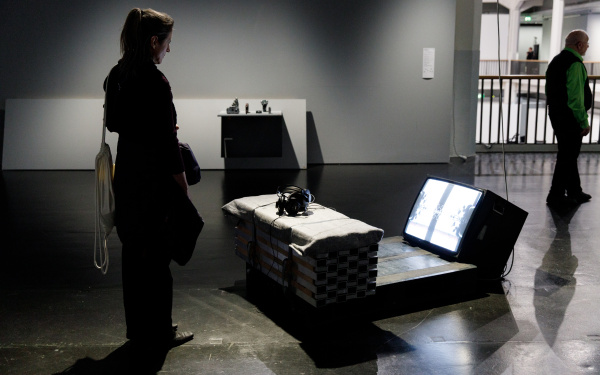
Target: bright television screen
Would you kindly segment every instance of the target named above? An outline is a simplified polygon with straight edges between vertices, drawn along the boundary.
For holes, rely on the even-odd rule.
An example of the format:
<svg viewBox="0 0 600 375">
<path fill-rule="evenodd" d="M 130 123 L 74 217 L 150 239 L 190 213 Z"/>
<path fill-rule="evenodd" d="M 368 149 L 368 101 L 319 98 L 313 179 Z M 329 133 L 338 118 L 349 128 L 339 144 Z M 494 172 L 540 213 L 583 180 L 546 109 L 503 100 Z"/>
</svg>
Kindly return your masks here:
<svg viewBox="0 0 600 375">
<path fill-rule="evenodd" d="M 460 250 L 460 245 L 466 230 L 475 210 L 483 195 L 483 190 L 449 181 L 430 177 L 425 182 L 413 206 L 404 230 L 404 234 L 407 239 L 416 239 L 421 247 L 429 243 L 451 253 L 455 253 Z"/>
</svg>

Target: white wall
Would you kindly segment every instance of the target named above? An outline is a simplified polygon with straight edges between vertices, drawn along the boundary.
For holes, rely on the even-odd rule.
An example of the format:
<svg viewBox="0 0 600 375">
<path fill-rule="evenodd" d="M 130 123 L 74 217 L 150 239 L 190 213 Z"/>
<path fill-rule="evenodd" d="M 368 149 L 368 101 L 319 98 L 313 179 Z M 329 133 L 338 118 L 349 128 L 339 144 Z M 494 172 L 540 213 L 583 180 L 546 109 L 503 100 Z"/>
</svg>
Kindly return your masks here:
<svg viewBox="0 0 600 375">
<path fill-rule="evenodd" d="M 3 168 L 7 170 L 22 170 L 93 169 L 96 154 L 100 149 L 102 129 L 103 99 L 8 99 L 6 105 L 5 143 L 3 155 Z M 230 99 L 175 99 L 180 127 L 178 134 L 180 141 L 189 143 L 202 169 L 247 168 L 306 169 L 307 165 L 306 142 L 306 101 L 298 99 L 286 99 L 272 100 L 268 103 L 274 110 L 282 111 L 284 124 L 282 157 L 274 158 L 235 158 L 225 159 L 221 157 L 221 118 L 217 115 L 231 104 Z M 117 154 L 117 134 L 107 131 L 106 142 L 111 148 L 113 159 Z M 260 99 L 239 98 L 242 106 L 247 103 L 255 110 L 260 108 Z M 60 126 L 50 126 L 46 124 L 60 124 Z"/>
<path fill-rule="evenodd" d="M 600 40 L 600 15 L 592 14 L 573 17 L 568 17 L 563 20 L 563 27 L 561 35 L 561 48 L 564 47 L 564 40 L 566 36 L 571 30 L 578 29 L 583 29 L 587 31 L 590 36 L 590 47 L 584 59 L 587 61 L 600 61 L 600 48 L 594 48 L 594 40 Z M 548 56 L 551 31 L 551 19 L 545 19 L 540 26 L 530 26 L 520 27 L 519 31 L 518 54 L 520 59 L 526 59 L 526 53 L 528 48 L 533 46 L 534 37 L 537 37 L 540 45 L 539 60 L 551 60 L 552 56 Z M 498 59 L 498 37 L 497 20 L 495 14 L 482 14 L 480 46 L 481 58 L 483 60 Z M 500 14 L 500 59 L 506 59 L 507 55 L 508 15 Z"/>
<path fill-rule="evenodd" d="M 508 38 L 509 14 L 499 14 L 499 22 L 496 14 L 483 14 L 481 18 L 480 59 L 483 60 L 488 60 L 507 59 L 508 53 L 507 48 Z M 500 52 L 498 49 L 498 22 L 500 25 Z"/>
<path fill-rule="evenodd" d="M 590 47 L 586 53 L 585 60 L 590 61 L 600 61 L 600 44 L 598 43 L 600 40 L 600 15 L 596 14 L 589 14 L 587 21 L 587 31 L 590 38 Z"/>
<path fill-rule="evenodd" d="M 561 36 L 561 49 L 564 48 L 564 42 L 565 38 L 569 32 L 575 29 L 582 29 L 587 30 L 588 24 L 588 15 L 583 16 L 569 17 L 564 18 Z M 540 47 L 540 60 L 546 60 L 550 61 L 555 56 L 549 56 L 551 28 L 551 19 L 543 21 L 543 35 L 546 36 L 543 40 Z M 590 58 L 593 48 L 593 34 L 590 33 L 590 50 L 583 59 L 587 61 L 591 61 Z"/>
<path fill-rule="evenodd" d="M 444 162 L 448 161 L 451 125 L 456 2 L 452 0 L 380 0 L 368 2 L 334 0 L 316 1 L 220 0 L 190 1 L 149 0 L 143 5 L 170 13 L 176 21 L 171 52 L 160 67 L 169 79 L 176 99 L 202 99 L 239 97 L 275 99 L 305 99 L 309 116 L 308 163 L 379 163 Z M 140 2 L 116 0 L 32 0 L 27 2 L 11 1 L 0 2 L 2 16 L 0 46 L 0 110 L 7 98 L 102 98 L 101 82 L 110 68 L 119 58 L 119 34 L 127 12 Z M 435 78 L 427 81 L 421 78 L 423 48 L 435 48 Z M 47 123 L 54 133 L 61 134 L 61 124 Z M 83 126 L 98 123 L 91 117 Z"/>
<path fill-rule="evenodd" d="M 103 124 L 103 99 L 8 99 L 6 105 L 6 126 L 4 135 L 5 141 L 3 153 L 3 169 L 43 170 L 48 169 L 93 169 L 95 157 L 100 149 Z M 112 149 L 113 161 L 116 154 L 117 136 L 107 131 L 106 142 Z"/>
<path fill-rule="evenodd" d="M 537 37 L 537 43 L 540 44 L 543 38 L 543 29 L 542 24 L 538 26 L 521 26 L 519 30 L 518 53 L 518 58 L 521 60 L 526 60 L 528 48 L 533 48 Z"/>
</svg>

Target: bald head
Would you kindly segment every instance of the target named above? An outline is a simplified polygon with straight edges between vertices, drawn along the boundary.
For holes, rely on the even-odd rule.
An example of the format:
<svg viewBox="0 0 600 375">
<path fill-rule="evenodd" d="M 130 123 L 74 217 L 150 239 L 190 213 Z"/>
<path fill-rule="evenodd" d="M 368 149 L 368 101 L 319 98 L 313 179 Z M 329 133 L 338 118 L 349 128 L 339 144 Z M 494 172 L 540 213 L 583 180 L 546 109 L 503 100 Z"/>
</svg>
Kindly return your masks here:
<svg viewBox="0 0 600 375">
<path fill-rule="evenodd" d="M 587 51 L 589 39 L 588 34 L 583 30 L 574 30 L 569 33 L 565 39 L 565 46 L 573 49 L 577 51 L 581 56 L 585 55 L 586 50 Z"/>
<path fill-rule="evenodd" d="M 574 30 L 569 33 L 565 39 L 565 45 L 568 46 L 572 46 L 578 43 L 578 42 L 582 42 L 586 41 L 587 42 L 588 37 L 587 33 L 583 30 Z"/>
</svg>

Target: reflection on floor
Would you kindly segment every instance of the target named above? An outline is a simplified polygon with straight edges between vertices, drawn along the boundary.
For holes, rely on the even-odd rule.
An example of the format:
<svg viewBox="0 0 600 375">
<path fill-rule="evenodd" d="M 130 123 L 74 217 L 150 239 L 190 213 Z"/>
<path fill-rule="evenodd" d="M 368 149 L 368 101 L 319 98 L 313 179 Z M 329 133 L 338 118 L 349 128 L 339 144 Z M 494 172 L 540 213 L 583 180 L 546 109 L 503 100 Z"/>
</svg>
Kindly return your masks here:
<svg viewBox="0 0 600 375">
<path fill-rule="evenodd" d="M 563 374 L 600 372 L 600 326 L 596 312 L 600 310 L 600 225 L 597 215 L 600 199 L 600 157 L 596 154 L 582 154 L 579 161 L 583 189 L 594 197 L 591 202 L 557 214 L 545 205 L 554 163 L 553 154 L 511 154 L 483 154 L 464 163 L 412 165 L 338 165 L 312 166 L 306 171 L 203 171 L 203 181 L 191 189 L 192 199 L 207 221 L 193 258 L 186 267 L 171 265 L 175 281 L 174 316 L 181 329 L 194 331 L 196 339 L 158 359 L 164 373 L 189 374 L 465 374 Z M 470 293 L 428 286 L 419 291 L 383 286 L 372 299 L 338 305 L 322 311 L 308 308 L 278 287 L 260 280 L 250 290 L 246 284 L 245 264 L 233 253 L 233 226 L 221 213 L 222 205 L 238 197 L 273 193 L 280 184 L 293 184 L 310 188 L 319 203 L 384 230 L 386 238 L 401 235 L 404 220 L 426 175 L 441 176 L 491 190 L 509 200 L 530 213 L 515 248 L 513 269 L 503 282 L 479 285 Z M 106 277 L 93 268 L 94 215 L 93 174 L 89 171 L 4 171 L 0 187 L 0 374 L 119 374 L 136 365 L 134 352 L 125 338 L 120 278 L 120 244 L 115 234 L 110 237 L 110 267 Z M 506 181 L 501 171 L 506 165 Z"/>
</svg>

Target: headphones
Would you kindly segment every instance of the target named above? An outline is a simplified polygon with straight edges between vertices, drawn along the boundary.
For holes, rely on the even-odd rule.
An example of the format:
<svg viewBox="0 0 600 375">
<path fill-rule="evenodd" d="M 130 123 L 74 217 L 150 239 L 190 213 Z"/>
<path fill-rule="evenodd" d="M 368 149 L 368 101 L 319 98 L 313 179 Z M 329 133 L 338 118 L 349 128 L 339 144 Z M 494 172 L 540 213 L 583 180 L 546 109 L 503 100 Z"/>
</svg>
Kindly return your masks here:
<svg viewBox="0 0 600 375">
<path fill-rule="evenodd" d="M 278 216 L 284 215 L 284 210 L 290 216 L 295 216 L 300 212 L 306 212 L 310 203 L 314 202 L 315 199 L 308 189 L 303 189 L 297 186 L 291 185 L 287 185 L 282 187 L 280 185 L 277 189 L 277 194 L 279 198 L 276 204 L 276 208 L 278 209 Z"/>
</svg>

